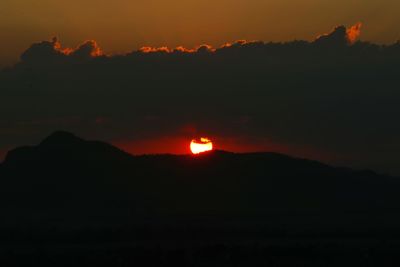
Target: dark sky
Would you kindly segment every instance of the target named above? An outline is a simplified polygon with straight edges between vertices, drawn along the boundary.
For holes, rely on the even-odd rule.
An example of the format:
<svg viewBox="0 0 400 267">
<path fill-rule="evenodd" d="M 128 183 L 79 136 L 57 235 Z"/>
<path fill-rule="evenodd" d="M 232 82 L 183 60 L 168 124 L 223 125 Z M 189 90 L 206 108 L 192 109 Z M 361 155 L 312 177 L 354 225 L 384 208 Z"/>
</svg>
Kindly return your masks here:
<svg viewBox="0 0 400 267">
<path fill-rule="evenodd" d="M 15 146 L 36 143 L 56 129 L 68 130 L 88 139 L 99 139 L 111 142 L 132 153 L 188 153 L 190 139 L 204 135 L 214 140 L 217 148 L 239 152 L 248 151 L 275 151 L 320 160 L 338 165 L 373 169 L 385 173 L 400 174 L 400 127 L 398 121 L 400 114 L 400 93 L 399 89 L 400 65 L 400 44 L 380 45 L 358 41 L 359 27 L 347 28 L 340 26 L 328 34 L 319 36 L 313 41 L 296 41 L 281 43 L 250 42 L 240 41 L 217 48 L 201 46 L 193 50 L 146 48 L 121 55 L 105 55 L 95 41 L 87 41 L 75 49 L 65 49 L 57 39 L 34 44 L 22 54 L 19 64 L 0 72 L 0 150 L 3 154 Z"/>
</svg>

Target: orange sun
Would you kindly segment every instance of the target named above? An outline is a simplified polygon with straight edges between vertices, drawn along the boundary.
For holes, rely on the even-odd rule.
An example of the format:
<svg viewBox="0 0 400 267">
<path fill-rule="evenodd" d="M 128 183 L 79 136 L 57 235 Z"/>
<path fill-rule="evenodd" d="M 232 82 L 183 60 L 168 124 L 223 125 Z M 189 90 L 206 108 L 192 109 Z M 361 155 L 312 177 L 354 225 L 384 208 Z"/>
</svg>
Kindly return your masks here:
<svg viewBox="0 0 400 267">
<path fill-rule="evenodd" d="M 206 138 L 200 138 L 200 140 L 197 140 L 195 139 L 191 141 L 190 146 L 191 152 L 194 154 L 198 154 L 203 152 L 210 151 L 213 149 L 213 144 L 210 139 Z"/>
</svg>

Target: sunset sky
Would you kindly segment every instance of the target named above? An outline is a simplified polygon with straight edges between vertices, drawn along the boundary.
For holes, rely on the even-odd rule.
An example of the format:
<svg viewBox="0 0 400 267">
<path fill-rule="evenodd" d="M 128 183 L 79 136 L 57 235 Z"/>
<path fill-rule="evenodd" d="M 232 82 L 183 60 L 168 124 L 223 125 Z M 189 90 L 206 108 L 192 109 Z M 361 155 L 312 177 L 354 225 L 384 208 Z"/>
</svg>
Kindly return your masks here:
<svg viewBox="0 0 400 267">
<path fill-rule="evenodd" d="M 400 129 L 398 125 L 400 94 L 398 88 L 400 73 L 400 1 L 396 0 L 301 0 L 274 0 L 160 1 L 95 0 L 61 2 L 52 0 L 0 0 L 0 80 L 0 160 L 15 146 L 35 144 L 53 131 L 67 130 L 85 138 L 105 140 L 133 154 L 154 153 L 189 153 L 190 140 L 208 136 L 216 148 L 237 152 L 272 151 L 319 160 L 333 164 L 400 174 Z"/>
<path fill-rule="evenodd" d="M 362 21 L 364 32 L 361 39 L 378 43 L 392 43 L 400 39 L 400 2 L 396 0 L 239 0 L 213 0 L 191 1 L 173 0 L 169 1 L 157 0 L 136 1 L 122 0 L 71 0 L 66 2 L 49 0 L 1 0 L 0 5 L 0 66 L 6 66 L 15 63 L 23 51 L 32 43 L 58 36 L 66 46 L 75 47 L 83 40 L 92 39 L 96 40 L 106 53 L 124 53 L 145 45 L 174 47 L 180 45 L 191 47 L 205 43 L 218 46 L 224 43 L 240 39 L 270 41 L 311 40 L 318 34 L 323 33 L 339 24 L 352 25 Z"/>
</svg>

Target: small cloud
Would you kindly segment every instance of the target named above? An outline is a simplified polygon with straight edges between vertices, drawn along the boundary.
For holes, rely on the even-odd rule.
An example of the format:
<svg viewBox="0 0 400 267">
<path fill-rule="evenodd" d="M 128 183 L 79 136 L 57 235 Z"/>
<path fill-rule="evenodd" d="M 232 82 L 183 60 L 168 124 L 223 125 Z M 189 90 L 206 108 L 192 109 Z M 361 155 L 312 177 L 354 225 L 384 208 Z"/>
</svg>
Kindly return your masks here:
<svg viewBox="0 0 400 267">
<path fill-rule="evenodd" d="M 102 51 L 98 45 L 96 41 L 92 40 L 88 40 L 86 41 L 75 49 L 70 52 L 69 54 L 77 58 L 89 58 L 96 57 L 104 55 Z"/>
<path fill-rule="evenodd" d="M 139 49 L 139 52 L 146 53 L 169 53 L 171 52 L 169 48 L 165 46 L 161 47 L 156 47 L 144 46 Z"/>
<path fill-rule="evenodd" d="M 217 51 L 211 46 L 206 44 L 202 44 L 204 45 L 199 45 L 201 46 L 197 47 L 196 52 L 201 53 L 206 53 L 213 52 Z"/>
<path fill-rule="evenodd" d="M 22 62 L 33 63 L 37 64 L 56 63 L 73 59 L 87 59 L 96 57 L 104 55 L 102 51 L 98 45 L 94 40 L 89 40 L 80 45 L 76 48 L 63 48 L 57 37 L 53 37 L 51 41 L 44 41 L 31 45 L 21 56 Z"/>
<path fill-rule="evenodd" d="M 211 45 L 204 44 L 192 49 L 181 46 L 175 47 L 177 48 L 172 49 L 166 46 L 158 47 L 145 46 L 140 48 L 138 51 L 144 53 L 189 53 L 187 54 L 195 53 L 200 52 L 198 53 L 207 52 L 215 52 L 215 48 L 214 50 Z"/>
<path fill-rule="evenodd" d="M 332 32 L 318 36 L 314 42 L 316 44 L 328 46 L 343 46 L 350 45 L 354 44 L 360 35 L 361 31 L 362 23 L 358 23 L 348 28 L 347 28 L 343 25 L 335 27 L 335 28 Z"/>
<path fill-rule="evenodd" d="M 349 43 L 350 44 L 354 44 L 360 36 L 361 32 L 362 23 L 360 22 L 358 23 L 357 23 L 351 27 L 347 29 L 346 33 L 347 35 L 347 39 Z"/>
<path fill-rule="evenodd" d="M 51 41 L 43 41 L 39 43 L 32 44 L 21 56 L 21 60 L 24 62 L 49 62 L 57 60 L 68 54 L 71 51 L 67 50 L 62 50 L 61 45 L 56 37 L 53 37 Z"/>
<path fill-rule="evenodd" d="M 241 47 L 247 45 L 258 43 L 262 43 L 261 41 L 257 41 L 253 40 L 253 41 L 242 40 L 238 40 L 232 43 L 226 43 L 220 47 L 223 49 L 224 48 L 237 47 Z"/>
<path fill-rule="evenodd" d="M 182 46 L 180 46 L 176 47 L 173 51 L 173 52 L 182 53 L 194 53 L 198 50 L 193 49 L 189 49 Z"/>
</svg>

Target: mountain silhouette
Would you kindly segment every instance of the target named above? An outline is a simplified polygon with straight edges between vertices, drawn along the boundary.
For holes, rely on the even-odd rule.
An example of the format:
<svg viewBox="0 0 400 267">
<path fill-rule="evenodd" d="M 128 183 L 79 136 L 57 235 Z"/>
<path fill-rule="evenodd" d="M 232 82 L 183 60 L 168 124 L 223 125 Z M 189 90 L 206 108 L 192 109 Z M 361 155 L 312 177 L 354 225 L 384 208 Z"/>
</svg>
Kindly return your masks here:
<svg viewBox="0 0 400 267">
<path fill-rule="evenodd" d="M 397 214 L 400 201 L 400 183 L 399 178 L 379 175 L 371 171 L 358 171 L 330 166 L 319 162 L 273 153 L 247 153 L 239 154 L 222 151 L 213 151 L 198 155 L 155 155 L 133 156 L 104 142 L 84 140 L 70 133 L 60 131 L 52 134 L 35 146 L 17 148 L 9 152 L 0 168 L 1 207 L 4 214 L 2 224 L 15 227 L 28 223 L 34 227 L 79 227 L 101 225 L 129 224 L 148 221 L 158 224 L 176 220 L 191 220 L 209 218 L 215 224 L 237 222 L 244 225 L 258 223 L 274 229 L 284 226 L 300 231 L 307 225 L 306 229 L 333 229 L 339 225 L 344 228 L 352 229 L 359 226 L 350 222 L 364 222 L 364 229 L 376 228 L 381 229 L 379 218 L 388 217 L 394 226 L 400 220 Z"/>
<path fill-rule="evenodd" d="M 0 223 L 0 264 L 6 266 L 80 266 L 130 266 L 136 264 L 147 266 L 264 266 L 266 262 L 274 266 L 363 266 L 364 261 L 375 262 L 377 266 L 392 266 L 398 256 L 400 187 L 400 180 L 396 177 L 380 175 L 370 171 L 358 171 L 330 166 L 316 161 L 295 158 L 277 153 L 248 153 L 240 154 L 223 151 L 211 151 L 197 155 L 155 155 L 133 156 L 104 142 L 84 140 L 70 133 L 58 131 L 54 133 L 35 146 L 25 146 L 10 151 L 0 166 L 0 208 L 2 216 Z"/>
</svg>

